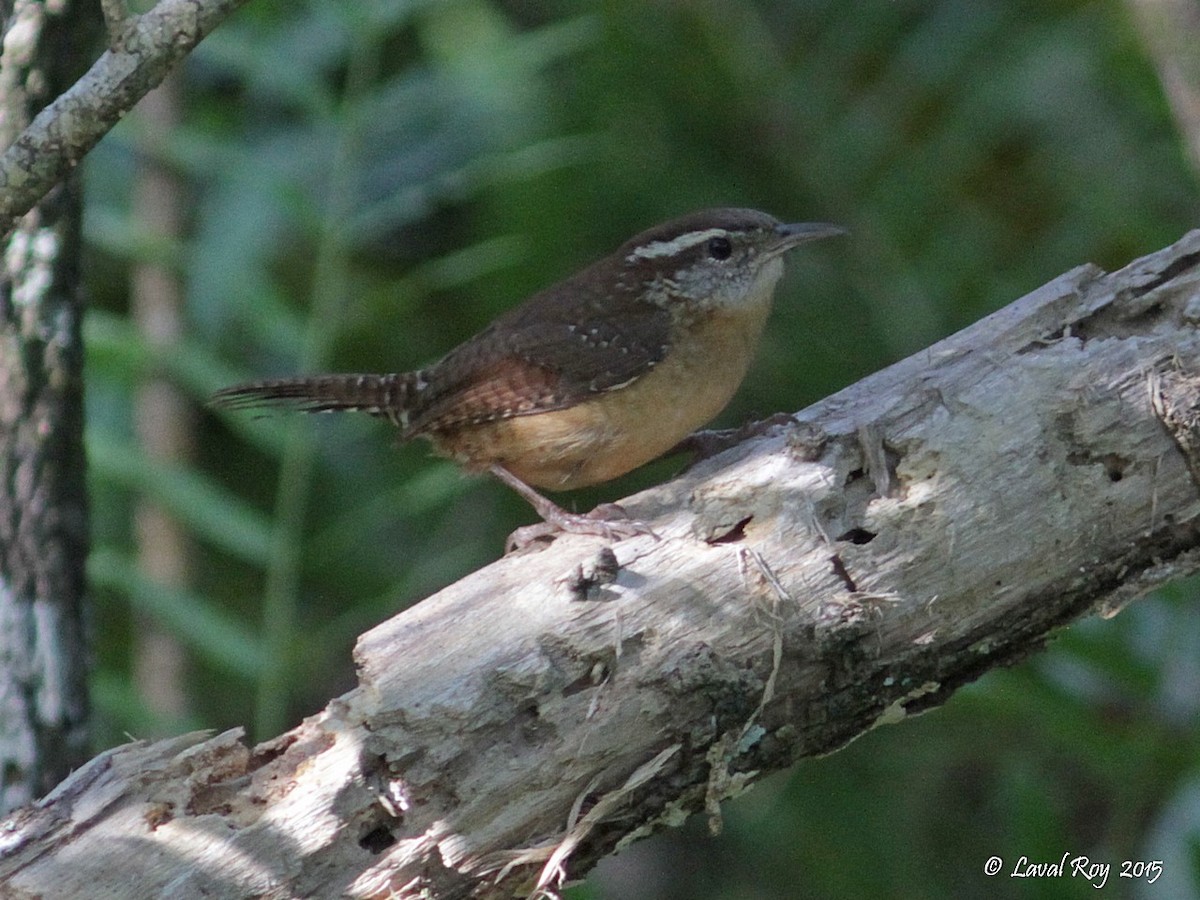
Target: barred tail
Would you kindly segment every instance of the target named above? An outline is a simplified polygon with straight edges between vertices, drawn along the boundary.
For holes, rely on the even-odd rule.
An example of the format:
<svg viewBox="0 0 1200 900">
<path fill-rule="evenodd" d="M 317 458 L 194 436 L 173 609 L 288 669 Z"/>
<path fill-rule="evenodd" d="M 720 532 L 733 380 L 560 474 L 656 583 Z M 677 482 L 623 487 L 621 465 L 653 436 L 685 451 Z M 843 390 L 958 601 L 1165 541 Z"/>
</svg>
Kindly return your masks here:
<svg viewBox="0 0 1200 900">
<path fill-rule="evenodd" d="M 217 391 L 209 401 L 213 406 L 237 409 L 276 407 L 308 412 L 347 411 L 362 411 L 375 415 L 387 416 L 403 428 L 416 395 L 423 383 L 419 372 L 397 374 L 335 374 L 262 381 L 235 385 Z"/>
</svg>

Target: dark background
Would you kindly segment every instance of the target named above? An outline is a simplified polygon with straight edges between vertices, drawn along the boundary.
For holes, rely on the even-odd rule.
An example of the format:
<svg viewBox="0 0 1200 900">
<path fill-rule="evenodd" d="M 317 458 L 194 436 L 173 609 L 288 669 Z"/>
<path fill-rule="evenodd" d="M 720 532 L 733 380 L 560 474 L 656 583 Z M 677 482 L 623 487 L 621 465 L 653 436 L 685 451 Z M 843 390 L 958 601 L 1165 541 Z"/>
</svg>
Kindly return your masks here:
<svg viewBox="0 0 1200 900">
<path fill-rule="evenodd" d="M 759 360 L 721 423 L 799 408 L 941 338 L 1085 261 L 1112 269 L 1178 239 L 1198 218 L 1200 187 L 1131 7 L 1114 2 L 667 2 L 365 2 L 255 0 L 199 47 L 176 82 L 172 126 L 135 111 L 88 161 L 88 415 L 93 499 L 97 749 L 137 737 L 247 724 L 256 740 L 277 734 L 354 684 L 349 652 L 356 634 L 499 555 L 504 535 L 533 514 L 502 486 L 461 473 L 365 417 L 265 418 L 205 411 L 208 392 L 243 378 L 321 370 L 403 371 L 433 360 L 504 309 L 660 220 L 706 205 L 754 205 L 787 220 L 837 221 L 852 235 L 793 253 Z M 808 761 L 726 806 L 724 835 L 708 837 L 703 817 L 609 859 L 573 898 L 690 898 L 1094 896 L 1083 878 L 1011 879 L 1017 858 L 1057 862 L 1064 853 L 1114 864 L 1104 896 L 1200 897 L 1200 609 L 1193 581 L 1138 601 L 1115 620 L 1081 622 L 1024 665 L 989 675 L 921 720 L 873 732 L 830 758 Z M 183 334 L 167 353 L 152 349 L 129 318 L 131 284 L 145 265 L 162 269 L 184 290 Z M 176 458 L 155 458 L 139 441 L 138 396 L 163 384 L 186 401 L 171 417 L 188 439 Z M 144 569 L 135 522 L 148 503 L 167 510 L 181 527 L 179 572 L 167 580 Z M 148 225 L 130 201 L 151 165 L 161 166 L 182 221 L 177 233 Z M 667 460 L 609 485 L 560 499 L 584 509 L 672 475 L 680 462 Z M 1160 859 L 1166 872 L 1152 886 L 1117 877 L 1121 861 Z M 991 855 L 1006 860 L 1001 877 L 982 875 Z"/>
</svg>

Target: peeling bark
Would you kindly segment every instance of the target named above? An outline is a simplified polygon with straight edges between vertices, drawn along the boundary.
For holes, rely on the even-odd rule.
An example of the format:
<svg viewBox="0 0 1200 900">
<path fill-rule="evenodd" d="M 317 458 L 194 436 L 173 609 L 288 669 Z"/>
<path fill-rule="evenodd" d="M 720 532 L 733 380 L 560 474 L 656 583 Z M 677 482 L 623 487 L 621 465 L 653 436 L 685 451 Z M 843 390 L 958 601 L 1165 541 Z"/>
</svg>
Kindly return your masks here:
<svg viewBox="0 0 1200 900">
<path fill-rule="evenodd" d="M 606 547 L 594 538 L 564 537 L 546 550 L 504 558 L 363 635 L 355 652 L 360 685 L 296 728 L 250 751 L 236 732 L 114 748 L 75 774 L 50 797 L 18 813 L 1 832 L 0 875 L 16 896 L 225 897 L 509 897 L 579 876 L 615 847 L 718 805 L 767 773 L 836 749 L 866 731 L 936 706 L 984 672 L 1038 650 L 1050 632 L 1096 610 L 1110 615 L 1139 594 L 1200 567 L 1200 231 L 1113 274 L 1082 266 L 932 348 L 858 383 L 672 481 L 621 503 L 658 533 Z"/>
</svg>

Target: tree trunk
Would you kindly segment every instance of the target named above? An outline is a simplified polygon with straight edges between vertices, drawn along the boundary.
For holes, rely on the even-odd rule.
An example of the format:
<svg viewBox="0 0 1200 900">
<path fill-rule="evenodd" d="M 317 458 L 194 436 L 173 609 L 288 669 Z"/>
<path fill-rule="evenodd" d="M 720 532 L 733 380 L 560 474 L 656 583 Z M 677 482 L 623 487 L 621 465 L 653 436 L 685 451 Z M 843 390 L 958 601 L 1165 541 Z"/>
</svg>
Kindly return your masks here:
<svg viewBox="0 0 1200 900">
<path fill-rule="evenodd" d="M 962 684 L 1038 649 L 1051 631 L 1095 610 L 1112 615 L 1135 596 L 1200 567 L 1200 236 L 1199 232 L 1110 276 L 1084 265 L 955 336 L 799 413 L 794 424 L 778 427 L 621 504 L 658 533 L 607 546 L 594 538 L 564 537 L 545 550 L 504 558 L 363 635 L 356 648 L 360 685 L 293 730 L 251 751 L 235 732 L 116 747 L 77 772 L 51 796 L 17 814 L 1 833 L 0 874 L 13 890 L 58 897 L 508 897 L 580 875 L 618 846 L 704 810 L 717 822 L 719 804 L 765 774 L 942 703 Z"/>
<path fill-rule="evenodd" d="M 181 241 L 186 207 L 184 180 L 164 161 L 163 138 L 177 130 L 181 113 L 181 82 L 174 74 L 143 98 L 136 111 L 144 125 L 139 134 L 139 164 L 133 193 L 133 218 L 164 241 Z M 137 616 L 134 639 L 134 683 L 144 706 L 159 720 L 182 721 L 188 713 L 186 653 L 178 637 L 146 615 Z M 134 421 L 138 442 L 151 461 L 185 466 L 194 455 L 194 406 L 166 376 L 155 375 L 140 383 L 134 397 Z M 175 350 L 184 330 L 185 293 L 180 274 L 163 261 L 145 260 L 133 267 L 130 297 L 132 314 L 143 342 L 167 355 Z M 169 511 L 147 496 L 136 499 L 133 514 L 139 571 L 158 584 L 183 592 L 190 588 L 191 542 L 186 529 Z"/>
<path fill-rule="evenodd" d="M 78 180 L 71 176 L 20 221 L 5 242 L 0 291 L 0 808 L 7 810 L 41 796 L 87 758 L 86 656 L 82 622 L 88 530 L 83 444 L 80 252 L 80 205 Z M 0 118 L 5 146 L 58 91 L 78 77 L 90 40 L 98 36 L 99 19 L 78 11 L 73 3 L 50 4 L 17 0 L 5 40 L 0 82 Z"/>
</svg>

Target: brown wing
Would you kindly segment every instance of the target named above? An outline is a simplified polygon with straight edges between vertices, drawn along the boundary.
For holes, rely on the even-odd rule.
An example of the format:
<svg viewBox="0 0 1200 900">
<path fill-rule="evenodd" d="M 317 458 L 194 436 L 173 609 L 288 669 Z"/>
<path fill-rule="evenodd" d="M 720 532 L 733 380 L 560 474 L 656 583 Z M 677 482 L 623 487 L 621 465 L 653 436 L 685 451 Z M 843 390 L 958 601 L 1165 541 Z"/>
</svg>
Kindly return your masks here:
<svg viewBox="0 0 1200 900">
<path fill-rule="evenodd" d="M 598 393 L 620 387 L 645 374 L 666 355 L 672 314 L 660 305 L 638 301 L 619 278 L 608 279 L 592 268 L 535 296 L 504 315 L 423 373 L 428 380 L 406 429 L 408 435 L 569 407 Z M 606 293 L 588 286 L 597 284 L 611 285 Z"/>
</svg>

